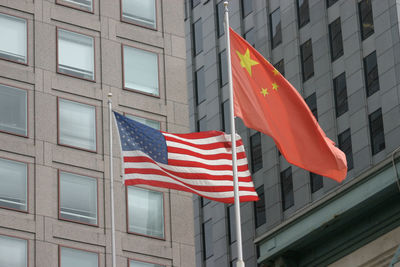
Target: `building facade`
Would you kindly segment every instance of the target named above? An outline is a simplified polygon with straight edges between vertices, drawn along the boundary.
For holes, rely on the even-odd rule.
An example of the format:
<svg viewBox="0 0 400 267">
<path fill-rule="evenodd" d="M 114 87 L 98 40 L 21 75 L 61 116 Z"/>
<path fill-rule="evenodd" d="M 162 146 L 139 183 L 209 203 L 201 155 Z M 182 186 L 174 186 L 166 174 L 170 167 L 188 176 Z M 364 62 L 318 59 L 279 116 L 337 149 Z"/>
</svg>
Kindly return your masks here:
<svg viewBox="0 0 400 267">
<path fill-rule="evenodd" d="M 258 50 L 302 95 L 324 131 L 348 157 L 348 176 L 341 184 L 291 165 L 282 157 L 270 137 L 246 128 L 240 120 L 236 120 L 237 130 L 245 144 L 255 186 L 260 198 L 258 202 L 241 204 L 244 257 L 247 266 L 385 266 L 398 260 L 400 239 L 398 218 L 400 209 L 398 181 L 399 177 L 400 115 L 400 67 L 399 2 L 394 0 L 230 0 L 229 5 L 230 26 Z M 191 0 L 186 2 L 186 47 L 190 122 L 192 130 L 230 130 L 225 37 L 223 25 L 223 1 Z M 199 198 L 194 198 L 195 222 L 196 266 L 234 266 L 236 255 L 236 243 L 233 207 Z"/>
<path fill-rule="evenodd" d="M 112 93 L 112 108 L 154 128 L 174 132 L 185 132 L 189 130 L 186 80 L 184 76 L 186 64 L 183 1 L 179 0 L 128 1 L 124 0 L 0 0 L 0 240 L 0 266 L 26 267 L 111 266 L 110 158 L 109 143 L 108 94 Z M 121 162 L 118 135 L 114 125 L 113 154 L 117 266 L 144 267 L 175 266 L 194 266 L 193 212 L 191 194 L 147 186 L 125 187 L 122 182 Z"/>
</svg>

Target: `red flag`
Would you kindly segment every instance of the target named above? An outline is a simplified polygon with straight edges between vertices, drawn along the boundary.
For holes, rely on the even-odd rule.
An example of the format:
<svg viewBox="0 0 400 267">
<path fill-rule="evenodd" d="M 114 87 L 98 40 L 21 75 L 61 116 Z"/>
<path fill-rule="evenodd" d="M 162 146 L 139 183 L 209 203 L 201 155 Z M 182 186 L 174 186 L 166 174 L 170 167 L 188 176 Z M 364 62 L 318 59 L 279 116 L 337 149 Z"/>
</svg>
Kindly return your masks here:
<svg viewBox="0 0 400 267">
<path fill-rule="evenodd" d="M 230 28 L 230 38 L 232 71 L 234 95 L 235 116 L 242 118 L 246 126 L 256 130 L 272 137 L 281 153 L 290 163 L 312 172 L 331 178 L 339 182 L 345 179 L 347 172 L 347 164 L 345 154 L 335 146 L 334 142 L 327 137 L 321 128 L 302 97 L 292 85 L 257 51 L 241 37 Z"/>
</svg>

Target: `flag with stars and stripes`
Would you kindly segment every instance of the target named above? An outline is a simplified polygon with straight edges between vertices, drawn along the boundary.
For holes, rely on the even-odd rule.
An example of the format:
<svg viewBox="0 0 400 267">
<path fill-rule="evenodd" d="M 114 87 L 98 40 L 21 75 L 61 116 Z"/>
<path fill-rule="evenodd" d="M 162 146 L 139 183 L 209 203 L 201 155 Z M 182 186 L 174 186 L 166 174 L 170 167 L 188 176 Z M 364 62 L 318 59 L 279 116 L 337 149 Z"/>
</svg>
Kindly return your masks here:
<svg viewBox="0 0 400 267">
<path fill-rule="evenodd" d="M 135 185 L 142 184 L 190 192 L 212 200 L 227 203 L 234 203 L 231 145 L 230 135 L 217 131 L 211 131 L 182 134 L 174 134 L 160 131 L 130 119 L 114 111 L 121 143 L 123 162 L 124 180 L 126 185 Z M 252 181 L 242 140 L 237 135 L 237 158 L 240 201 L 257 201 L 258 197 Z"/>
</svg>

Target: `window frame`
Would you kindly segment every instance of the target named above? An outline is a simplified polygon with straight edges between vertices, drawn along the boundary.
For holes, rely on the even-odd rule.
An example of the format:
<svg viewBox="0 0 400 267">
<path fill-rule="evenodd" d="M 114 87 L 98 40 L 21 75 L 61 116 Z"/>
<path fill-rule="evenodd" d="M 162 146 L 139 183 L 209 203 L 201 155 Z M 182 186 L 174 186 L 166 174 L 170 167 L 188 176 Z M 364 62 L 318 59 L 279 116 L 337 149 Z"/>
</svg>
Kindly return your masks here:
<svg viewBox="0 0 400 267">
<path fill-rule="evenodd" d="M 58 247 L 58 267 L 62 267 L 61 264 L 61 248 L 66 248 L 76 250 L 83 251 L 85 252 L 97 254 L 98 264 L 97 262 L 97 267 L 100 267 L 100 253 L 96 251 L 85 249 L 78 248 L 70 246 L 62 245 L 59 244 Z"/>
<path fill-rule="evenodd" d="M 56 26 L 56 73 L 58 74 L 65 75 L 65 76 L 79 79 L 91 82 L 96 83 L 96 39 L 94 35 L 91 35 L 80 32 L 62 27 Z M 59 38 L 58 30 L 62 30 L 71 32 L 77 34 L 83 35 L 89 37 L 93 39 L 93 58 L 94 56 L 93 65 L 93 79 L 90 79 L 70 74 L 61 72 L 59 68 L 59 46 L 58 44 Z"/>
<path fill-rule="evenodd" d="M 281 171 L 280 172 L 280 183 L 281 195 L 282 211 L 284 212 L 291 208 L 295 206 L 294 192 L 293 181 L 293 173 L 291 167 L 289 167 Z M 290 206 L 286 206 L 284 195 L 283 178 L 283 173 L 284 173 L 289 170 L 290 170 L 290 179 L 292 187 L 291 185 L 291 190 L 293 197 L 293 202 Z"/>
<path fill-rule="evenodd" d="M 277 70 L 278 70 L 279 74 L 283 76 L 284 78 L 285 76 L 285 65 L 284 58 L 281 59 L 272 66 Z M 280 71 L 279 68 L 281 65 L 282 67 L 283 72 Z"/>
<path fill-rule="evenodd" d="M 120 21 L 126 23 L 140 27 L 141 27 L 155 31 L 157 31 L 159 30 L 158 23 L 158 8 L 159 10 L 158 4 L 158 0 L 153 0 L 155 3 L 155 28 L 145 25 L 132 21 L 124 19 L 123 14 L 123 5 L 122 1 L 124 0 L 119 0 L 120 4 Z"/>
<path fill-rule="evenodd" d="M 338 134 L 338 148 L 346 155 L 346 159 L 348 170 L 349 171 L 353 169 L 354 167 L 354 162 L 353 151 L 352 147 L 353 147 L 351 136 L 351 129 L 350 127 Z M 349 146 L 351 154 L 351 161 L 349 161 L 349 157 L 347 157 L 347 155 L 346 151 L 343 150 L 343 142 L 340 141 L 342 140 L 341 137 L 348 132 L 348 137 L 350 141 L 350 146 Z M 351 162 L 350 168 L 349 167 L 349 162 Z"/>
<path fill-rule="evenodd" d="M 156 265 L 160 266 L 161 267 L 166 267 L 166 265 L 159 264 L 154 262 L 141 260 L 136 258 L 129 258 L 128 256 L 128 267 L 134 267 L 132 266 L 131 265 L 131 261 L 135 261 L 145 263 Z"/>
<path fill-rule="evenodd" d="M 97 111 L 97 107 L 94 105 L 79 101 L 74 100 L 67 98 L 57 96 L 57 145 L 80 150 L 88 152 L 96 153 L 97 154 L 99 150 L 98 139 L 98 131 L 97 126 L 98 128 L 97 121 L 98 116 Z M 95 123 L 95 129 L 96 135 L 95 133 L 96 141 L 95 139 L 96 146 L 96 150 L 92 150 L 79 147 L 71 145 L 61 143 L 60 140 L 60 113 L 59 109 L 60 107 L 59 103 L 60 99 L 61 99 L 85 105 L 94 107 L 95 113 L 95 119 L 94 117 Z"/>
<path fill-rule="evenodd" d="M 197 50 L 196 41 L 197 38 L 196 37 L 195 24 L 199 22 L 200 20 L 201 24 L 201 28 L 203 26 L 202 22 L 202 18 L 199 18 L 199 19 L 192 23 L 191 25 L 192 33 L 191 37 L 192 49 L 193 57 L 195 57 L 202 53 L 204 48 L 204 44 L 202 42 L 201 48 L 198 52 Z M 199 39 L 203 39 L 203 30 L 201 30 L 201 38 Z M 200 41 L 203 42 L 203 41 L 204 40 Z"/>
<path fill-rule="evenodd" d="M 8 13 L 1 11 L 0 10 L 0 14 L 2 14 L 8 16 L 14 17 L 25 20 L 26 22 L 26 63 L 24 62 L 19 62 L 15 60 L 3 58 L 4 57 L 0 57 L 0 59 L 6 61 L 10 62 L 15 63 L 26 66 L 29 66 L 29 27 L 29 20 L 26 18 L 21 16 Z"/>
<path fill-rule="evenodd" d="M 254 11 L 253 6 L 253 0 L 241 0 L 240 2 L 240 6 L 242 19 L 244 19 Z M 247 1 L 245 2 L 251 1 L 251 11 L 250 11 L 247 13 L 245 13 L 244 6 L 243 2 L 245 1 Z"/>
<path fill-rule="evenodd" d="M 375 33 L 375 28 L 373 19 L 373 15 L 372 2 L 371 3 L 371 13 L 373 25 L 373 29 L 367 33 L 364 32 L 363 21 L 361 10 L 361 5 L 363 1 L 370 1 L 368 0 L 360 0 L 362 1 L 358 1 L 357 6 L 358 10 L 358 14 L 359 20 L 358 18 L 360 29 L 361 41 L 363 41 L 365 40 Z"/>
<path fill-rule="evenodd" d="M 166 205 L 165 192 L 155 189 L 151 189 L 144 187 L 136 185 L 127 185 L 129 186 L 125 186 L 125 196 L 126 216 L 126 232 L 129 234 L 145 237 L 158 240 L 166 241 L 166 234 L 167 236 L 166 229 Z M 135 232 L 129 230 L 129 216 L 128 187 L 138 187 L 136 188 L 162 193 L 163 205 L 163 237 L 161 237 L 153 236 Z"/>
<path fill-rule="evenodd" d="M 269 14 L 269 31 L 271 43 L 271 49 L 274 49 L 280 45 L 283 41 L 282 28 L 282 24 L 280 7 L 277 8 Z M 276 13 L 274 12 L 278 12 L 279 14 L 279 22 L 280 26 L 279 31 L 274 30 L 273 27 L 273 15 Z M 279 36 L 280 34 L 280 39 L 279 39 L 276 41 L 274 37 L 275 36 Z M 273 33 L 274 31 L 276 31 L 274 36 Z"/>
<path fill-rule="evenodd" d="M 212 218 L 209 219 L 201 223 L 201 231 L 202 255 L 202 261 L 206 261 L 213 257 L 214 255 L 214 246 L 212 240 L 212 235 L 211 238 L 211 255 L 206 255 L 206 249 L 207 245 L 206 244 L 205 225 L 207 223 L 211 223 L 211 233 L 213 233 L 213 229 Z"/>
<path fill-rule="evenodd" d="M 254 225 L 255 229 L 257 229 L 267 223 L 267 207 L 266 203 L 265 194 L 264 185 L 262 185 L 258 187 L 257 186 L 256 191 L 259 196 L 262 194 L 263 195 L 262 199 L 260 196 L 258 201 L 254 201 L 253 203 L 254 217 Z M 263 199 L 264 200 L 262 204 L 263 204 L 264 210 L 264 217 L 257 217 L 259 216 L 257 210 L 257 203 Z M 257 191 L 261 191 L 262 189 L 262 192 L 261 193 Z"/>
<path fill-rule="evenodd" d="M 315 74 L 314 63 L 313 53 L 312 44 L 312 40 L 311 38 L 309 39 L 300 45 L 301 66 L 302 72 L 302 79 L 303 83 L 307 81 L 312 78 Z M 302 49 L 305 44 L 307 43 L 310 42 L 311 49 L 312 65 L 313 69 L 312 73 L 310 73 L 306 78 L 305 75 L 305 60 Z M 310 57 L 306 58 L 309 59 L 309 58 Z"/>
<path fill-rule="evenodd" d="M 338 118 L 344 114 L 349 111 L 348 104 L 347 85 L 346 74 L 347 73 L 343 72 L 342 73 L 333 78 L 333 89 L 335 105 L 335 110 L 336 118 Z M 342 75 L 344 76 L 345 88 L 344 86 L 343 92 L 344 90 L 346 96 L 345 101 L 346 102 L 340 103 L 339 102 L 339 95 L 342 95 L 337 91 L 340 89 L 337 84 Z M 339 109 L 345 106 L 345 107 L 344 111 Z"/>
<path fill-rule="evenodd" d="M 380 91 L 379 73 L 378 62 L 376 51 L 375 49 L 374 51 L 368 54 L 367 56 L 363 57 L 363 65 L 364 79 L 366 92 L 367 98 Z M 376 76 L 377 84 L 377 88 L 375 91 L 371 91 L 371 84 L 368 84 L 368 80 L 367 63 L 367 58 L 368 58 L 374 54 L 375 56 L 376 65 L 375 66 L 377 74 Z M 370 70 L 371 73 L 371 68 L 369 68 Z"/>
<path fill-rule="evenodd" d="M 262 148 L 262 137 L 260 132 L 256 132 L 249 136 L 250 152 L 251 158 L 250 156 L 251 162 L 251 173 L 254 174 L 260 170 L 263 169 L 264 165 L 263 166 Z M 252 143 L 252 137 L 257 136 L 255 135 L 259 135 L 260 137 L 260 146 L 261 154 L 260 152 L 261 163 L 261 167 L 256 170 L 254 170 L 255 165 L 253 155 L 254 149 Z"/>
<path fill-rule="evenodd" d="M 30 265 L 29 256 L 30 258 L 30 251 L 29 247 L 30 243 L 28 238 L 21 237 L 14 235 L 7 234 L 1 233 L 0 234 L 0 239 L 1 237 L 2 236 L 10 238 L 18 239 L 26 241 L 26 251 L 27 249 L 26 258 L 26 263 L 27 263 L 26 267 L 29 267 Z"/>
<path fill-rule="evenodd" d="M 204 69 L 204 65 L 194 71 L 193 75 L 194 79 L 194 83 L 195 103 L 197 106 L 206 101 L 207 100 L 207 96 L 206 94 L 207 88 L 205 85 L 205 78 Z M 198 72 L 201 71 L 203 72 L 203 82 L 204 88 L 201 89 L 203 89 L 204 99 L 199 99 L 199 92 L 200 92 L 198 84 Z"/>
<path fill-rule="evenodd" d="M 385 150 L 386 148 L 385 134 L 384 127 L 383 119 L 382 108 L 379 108 L 369 114 L 368 115 L 368 121 L 369 131 L 371 146 L 371 150 L 372 156 L 374 156 Z M 377 112 L 380 111 L 380 115 L 382 124 L 383 145 L 383 148 L 379 150 L 379 147 L 374 150 L 373 134 L 371 125 L 372 123 L 371 116 Z"/>
<path fill-rule="evenodd" d="M 29 100 L 29 90 L 28 89 L 1 82 L 0 85 L 18 89 L 26 91 L 26 119 L 27 123 L 26 124 L 27 130 L 27 134 L 25 135 L 23 135 L 0 129 L 0 133 L 3 133 L 21 137 L 28 138 L 29 138 L 30 131 L 29 130 L 29 107 L 30 109 Z"/>
<path fill-rule="evenodd" d="M 26 165 L 26 174 L 27 172 L 26 179 L 26 207 L 27 207 L 26 211 L 0 205 L 0 208 L 3 209 L 20 212 L 24 213 L 29 214 L 29 189 L 30 189 L 29 185 L 30 177 L 29 172 L 30 174 L 30 169 L 29 167 L 30 163 L 26 161 L 18 160 L 13 159 L 8 157 L 0 156 L 0 159 L 22 163 Z"/>
<path fill-rule="evenodd" d="M 300 9 L 299 0 L 296 0 L 297 17 L 297 19 L 298 29 L 302 29 L 301 28 L 309 23 L 310 23 L 310 8 L 309 1 L 307 0 L 303 0 L 306 1 L 307 1 L 308 9 L 308 16 L 307 20 L 305 20 L 301 22 Z"/>
<path fill-rule="evenodd" d="M 216 21 L 217 25 L 216 29 L 217 31 L 217 39 L 221 38 L 225 33 L 224 20 L 224 0 L 219 1 L 221 2 L 216 3 L 216 15 L 217 17 Z M 222 5 L 222 14 L 219 13 L 220 9 L 220 5 Z M 222 16 L 222 20 L 221 18 Z M 222 27 L 221 25 L 222 23 Z"/>
<path fill-rule="evenodd" d="M 144 95 L 149 96 L 160 99 L 161 97 L 161 77 L 160 79 L 161 74 L 160 65 L 160 61 L 161 57 L 159 53 L 152 51 L 148 49 L 139 48 L 139 47 L 131 45 L 121 43 L 121 50 L 122 66 L 121 64 L 122 72 L 122 86 L 123 90 L 126 90 L 132 92 L 138 93 Z M 137 89 L 131 88 L 125 86 L 125 71 L 124 64 L 125 60 L 124 55 L 124 46 L 133 48 L 138 50 L 142 50 L 146 52 L 152 53 L 156 55 L 157 55 L 157 66 L 158 74 L 157 72 L 158 78 L 158 93 L 157 95 L 145 92 L 142 91 Z"/>
<path fill-rule="evenodd" d="M 67 2 L 68 1 L 60 0 L 56 0 L 56 4 L 67 7 L 77 10 L 85 12 L 92 14 L 94 14 L 95 6 L 95 0 L 91 0 L 92 2 L 92 9 L 91 11 L 80 7 L 76 4 Z"/>
<path fill-rule="evenodd" d="M 58 192 L 57 190 L 58 195 L 57 200 L 58 198 L 58 220 L 76 223 L 85 225 L 90 226 L 99 227 L 99 185 L 98 178 L 93 176 L 91 176 L 84 174 L 75 172 L 67 171 L 63 170 L 65 169 L 59 169 L 57 170 L 58 182 L 58 186 L 57 184 Z M 70 174 L 92 178 L 96 180 L 96 186 L 97 198 L 96 200 L 97 204 L 96 219 L 97 223 L 96 224 L 92 224 L 83 222 L 77 220 L 62 218 L 61 215 L 60 195 L 61 191 L 61 186 L 60 188 L 61 182 L 61 172 L 65 173 Z"/>
<path fill-rule="evenodd" d="M 340 58 L 340 57 L 344 55 L 344 50 L 342 32 L 342 28 L 341 19 L 342 18 L 338 17 L 328 25 L 329 39 L 330 46 L 331 62 L 333 62 Z M 340 35 L 340 39 L 341 49 L 334 54 L 334 38 L 332 28 L 334 28 L 334 26 L 338 26 L 334 24 L 336 24 L 337 22 L 339 25 L 340 32 L 337 33 L 337 37 L 338 39 Z"/>
<path fill-rule="evenodd" d="M 312 195 L 321 189 L 322 189 L 324 185 L 323 180 L 323 176 L 312 172 L 309 172 L 310 180 L 310 190 Z M 320 182 L 320 184 L 316 183 L 314 183 L 317 178 Z M 320 187 L 319 187 L 315 185 L 320 185 Z"/>
<path fill-rule="evenodd" d="M 196 124 L 196 132 L 201 132 L 200 121 L 204 119 L 205 121 L 207 117 L 206 115 L 202 117 L 197 119 Z M 204 122 L 207 123 L 207 121 Z M 207 131 L 206 129 L 205 131 Z"/>
</svg>

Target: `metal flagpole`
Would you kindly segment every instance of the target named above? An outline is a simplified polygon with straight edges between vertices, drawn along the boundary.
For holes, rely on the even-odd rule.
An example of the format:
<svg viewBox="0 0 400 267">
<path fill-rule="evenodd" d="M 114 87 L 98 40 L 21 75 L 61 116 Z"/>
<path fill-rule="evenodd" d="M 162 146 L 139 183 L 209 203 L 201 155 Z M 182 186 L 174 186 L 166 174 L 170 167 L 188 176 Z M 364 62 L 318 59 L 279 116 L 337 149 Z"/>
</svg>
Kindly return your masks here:
<svg viewBox="0 0 400 267">
<path fill-rule="evenodd" d="M 242 241 L 241 228 L 240 209 L 239 188 L 238 184 L 237 165 L 236 139 L 235 123 L 234 116 L 233 92 L 232 75 L 231 60 L 230 45 L 229 22 L 228 5 L 228 1 L 224 1 L 225 13 L 225 27 L 226 43 L 228 67 L 229 86 L 230 106 L 231 135 L 232 149 L 232 159 L 233 173 L 234 191 L 235 213 L 236 225 L 237 247 L 237 267 L 244 267 L 245 265 L 243 260 Z"/>
<path fill-rule="evenodd" d="M 113 145 L 112 132 L 112 93 L 108 93 L 108 100 L 109 122 L 109 139 L 110 161 L 110 184 L 111 206 L 111 228 L 112 250 L 112 267 L 116 267 L 115 242 L 115 228 L 114 207 L 114 186 L 113 181 L 114 183 L 113 174 L 113 148 L 112 143 Z"/>
</svg>

